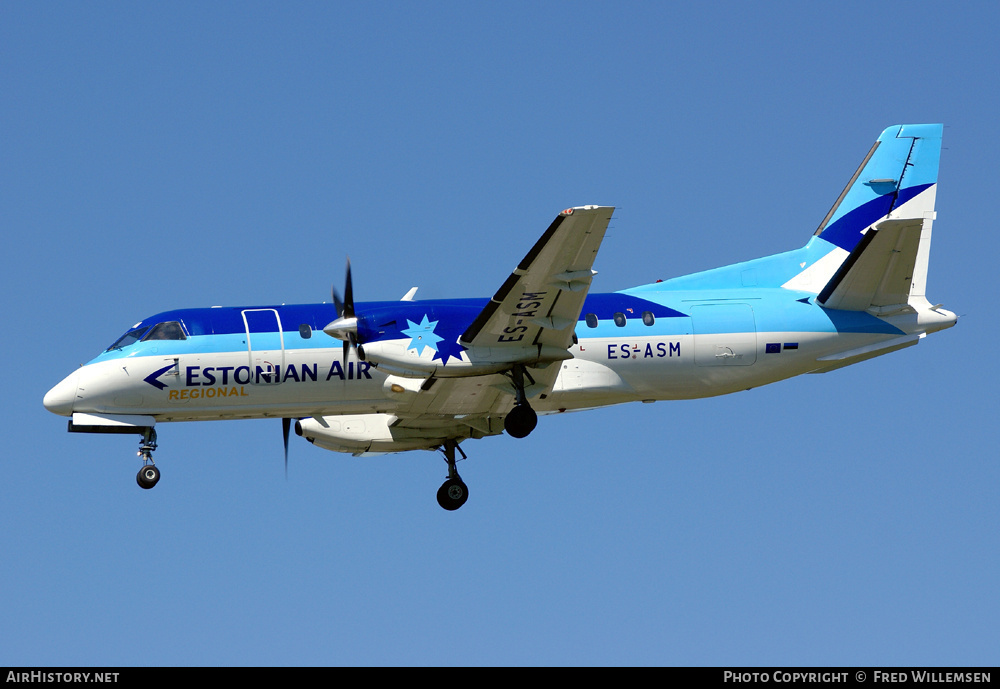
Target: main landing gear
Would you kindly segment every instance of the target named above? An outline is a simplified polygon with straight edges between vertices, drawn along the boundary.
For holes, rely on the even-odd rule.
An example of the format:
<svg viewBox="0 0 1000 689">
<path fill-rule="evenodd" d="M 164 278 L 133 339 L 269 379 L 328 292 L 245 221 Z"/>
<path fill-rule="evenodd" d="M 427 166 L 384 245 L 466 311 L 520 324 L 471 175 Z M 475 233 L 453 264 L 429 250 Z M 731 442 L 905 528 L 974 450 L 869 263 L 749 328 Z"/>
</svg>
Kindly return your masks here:
<svg viewBox="0 0 1000 689">
<path fill-rule="evenodd" d="M 524 382 L 526 375 L 533 385 L 534 381 L 522 365 L 517 365 L 509 373 L 515 389 L 515 406 L 507 415 L 504 420 L 505 431 L 511 436 L 517 438 L 523 438 L 530 434 L 537 424 L 537 415 L 527 401 Z"/>
<path fill-rule="evenodd" d="M 143 428 L 142 438 L 138 455 L 143 459 L 143 466 L 139 471 L 136 477 L 137 482 L 140 487 L 144 489 L 149 489 L 156 485 L 160 478 L 160 473 L 153 462 L 152 453 L 156 448 L 156 434 L 154 428 Z"/>
<path fill-rule="evenodd" d="M 522 365 L 516 365 L 508 374 L 514 386 L 514 406 L 503 420 L 503 427 L 507 434 L 515 438 L 523 438 L 533 431 L 538 424 L 538 415 L 528 402 L 528 398 L 524 391 L 524 379 L 527 378 L 533 386 L 535 382 Z M 438 504 L 449 512 L 459 509 L 469 498 L 469 488 L 458 474 L 458 470 L 455 466 L 455 450 L 459 451 L 464 459 L 468 459 L 454 440 L 446 440 L 439 449 L 448 463 L 448 479 L 438 489 Z"/>
<path fill-rule="evenodd" d="M 537 415 L 528 402 L 525 390 L 525 377 L 534 385 L 534 381 L 523 365 L 517 365 L 508 373 L 515 390 L 515 407 L 504 417 L 504 430 L 514 438 L 523 438 L 530 434 L 537 425 Z M 440 448 L 448 465 L 448 478 L 437 492 L 438 503 L 444 510 L 453 511 L 459 509 L 468 500 L 468 488 L 459 475 L 456 466 L 456 449 L 461 455 L 462 459 L 468 458 L 455 440 L 448 439 Z"/>
<path fill-rule="evenodd" d="M 448 478 L 437 491 L 437 499 L 440 506 L 445 510 L 452 511 L 459 509 L 468 500 L 468 488 L 457 472 L 455 453 L 457 449 L 463 459 L 468 458 L 454 440 L 446 440 L 443 447 L 439 448 L 442 452 L 448 465 Z"/>
</svg>

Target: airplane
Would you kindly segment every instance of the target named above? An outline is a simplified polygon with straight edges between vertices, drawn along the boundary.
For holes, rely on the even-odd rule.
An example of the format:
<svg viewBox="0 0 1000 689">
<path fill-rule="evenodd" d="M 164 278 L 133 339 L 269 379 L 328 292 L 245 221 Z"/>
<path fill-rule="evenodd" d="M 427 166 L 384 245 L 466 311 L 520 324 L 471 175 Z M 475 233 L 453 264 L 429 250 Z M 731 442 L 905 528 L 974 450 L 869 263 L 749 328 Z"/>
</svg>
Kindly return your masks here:
<svg viewBox="0 0 1000 689">
<path fill-rule="evenodd" d="M 91 361 L 70 374 L 43 397 L 47 410 L 69 418 L 69 432 L 139 434 L 139 487 L 151 489 L 161 477 L 152 455 L 157 446 L 156 426 L 165 422 L 261 418 L 282 418 L 286 478 L 290 429 L 322 449 L 361 455 L 421 450 L 441 451 L 449 471 L 436 496 L 442 508 L 456 511 L 470 494 L 456 467 L 462 441 L 503 434 L 524 439 L 543 415 L 634 402 L 702 398 L 744 390 L 807 373 L 823 373 L 915 345 L 928 334 L 954 326 L 957 316 L 926 299 L 926 287 L 942 133 L 940 123 L 885 128 L 806 245 L 791 251 L 611 293 L 590 294 L 596 256 L 615 208 L 593 204 L 561 211 L 491 298 L 418 301 L 413 287 L 399 302 L 355 303 L 349 260 L 343 297 L 333 289 L 333 303 L 174 310 L 140 320 Z"/>
</svg>

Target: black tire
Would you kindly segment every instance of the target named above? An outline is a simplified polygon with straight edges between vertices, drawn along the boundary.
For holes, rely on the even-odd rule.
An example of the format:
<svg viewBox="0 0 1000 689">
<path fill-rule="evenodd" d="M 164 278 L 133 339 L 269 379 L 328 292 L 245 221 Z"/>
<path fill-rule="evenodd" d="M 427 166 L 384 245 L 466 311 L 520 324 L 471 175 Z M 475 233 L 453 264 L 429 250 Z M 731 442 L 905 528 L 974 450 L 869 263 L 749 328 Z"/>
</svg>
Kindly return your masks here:
<svg viewBox="0 0 1000 689">
<path fill-rule="evenodd" d="M 505 417 L 504 424 L 505 431 L 511 436 L 517 438 L 524 438 L 532 432 L 537 424 L 537 413 L 527 404 L 522 404 L 514 407 L 509 414 Z"/>
<path fill-rule="evenodd" d="M 138 485 L 144 489 L 150 489 L 156 485 L 160 477 L 160 471 L 153 465 L 146 465 L 139 470 L 136 477 Z"/>
<path fill-rule="evenodd" d="M 459 509 L 468 500 L 468 488 L 461 479 L 449 479 L 440 487 L 437 493 L 437 499 L 441 507 L 446 510 L 451 511 Z"/>
</svg>

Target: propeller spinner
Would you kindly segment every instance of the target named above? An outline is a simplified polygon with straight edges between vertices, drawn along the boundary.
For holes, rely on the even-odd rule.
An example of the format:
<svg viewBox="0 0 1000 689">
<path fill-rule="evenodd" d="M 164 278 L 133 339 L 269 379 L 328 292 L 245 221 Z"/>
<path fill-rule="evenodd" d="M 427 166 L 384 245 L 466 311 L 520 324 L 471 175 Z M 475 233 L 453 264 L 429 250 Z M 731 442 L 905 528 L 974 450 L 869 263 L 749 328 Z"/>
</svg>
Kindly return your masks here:
<svg viewBox="0 0 1000 689">
<path fill-rule="evenodd" d="M 338 313 L 338 318 L 325 326 L 322 330 L 330 336 L 343 341 L 343 360 L 347 359 L 351 348 L 355 349 L 361 355 L 358 349 L 358 320 L 355 314 L 350 260 L 347 261 L 344 297 L 342 301 L 336 289 L 332 287 L 332 297 Z"/>
</svg>

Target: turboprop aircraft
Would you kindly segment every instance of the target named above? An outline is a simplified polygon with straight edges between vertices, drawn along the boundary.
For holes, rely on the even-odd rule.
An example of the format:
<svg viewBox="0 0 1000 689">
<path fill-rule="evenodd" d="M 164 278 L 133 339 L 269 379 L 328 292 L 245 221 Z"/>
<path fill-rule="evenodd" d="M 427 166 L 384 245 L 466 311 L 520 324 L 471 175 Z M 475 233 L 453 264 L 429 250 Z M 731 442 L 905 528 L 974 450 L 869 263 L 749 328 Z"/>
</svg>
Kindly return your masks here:
<svg viewBox="0 0 1000 689">
<path fill-rule="evenodd" d="M 138 485 L 151 489 L 161 476 L 153 460 L 158 422 L 281 417 L 287 470 L 289 429 L 321 448 L 358 455 L 438 449 L 447 463 L 449 476 L 436 495 L 441 506 L 450 511 L 463 506 L 469 493 L 455 466 L 462 441 L 502 434 L 524 439 L 534 429 L 538 415 L 630 402 L 700 398 L 739 391 L 806 373 L 826 372 L 914 345 L 928 334 L 955 325 L 956 316 L 925 297 L 942 132 L 942 125 L 894 125 L 883 132 L 807 243 L 797 250 L 612 293 L 590 294 L 594 263 L 614 208 L 590 205 L 562 210 L 491 299 L 414 301 L 414 288 L 399 302 L 355 303 L 349 262 L 343 298 L 334 290 L 333 303 L 173 310 L 140 320 L 97 357 L 68 376 L 43 397 L 46 409 L 69 418 L 70 432 L 140 434 Z"/>
</svg>

